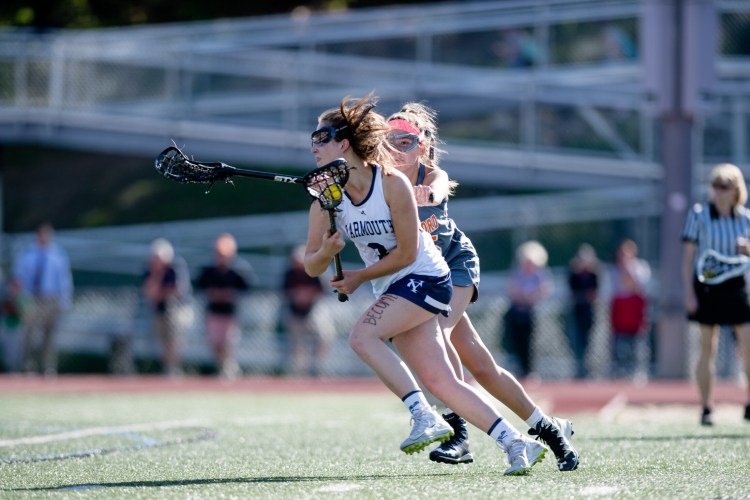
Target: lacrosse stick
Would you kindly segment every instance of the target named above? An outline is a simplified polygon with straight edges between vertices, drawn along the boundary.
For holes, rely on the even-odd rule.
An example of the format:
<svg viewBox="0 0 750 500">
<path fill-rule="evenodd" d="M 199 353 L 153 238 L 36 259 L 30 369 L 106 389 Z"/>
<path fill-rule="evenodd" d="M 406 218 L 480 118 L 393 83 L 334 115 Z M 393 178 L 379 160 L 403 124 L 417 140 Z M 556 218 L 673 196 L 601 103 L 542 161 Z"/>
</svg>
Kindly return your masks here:
<svg viewBox="0 0 750 500">
<path fill-rule="evenodd" d="M 231 182 L 232 176 L 258 178 L 280 182 L 304 185 L 309 196 L 318 201 L 321 207 L 328 212 L 331 233 L 336 233 L 335 211 L 343 199 L 343 188 L 348 179 L 349 173 L 348 165 L 345 160 L 340 158 L 313 170 L 302 177 L 285 175 L 275 173 L 242 169 L 220 162 L 201 162 L 190 159 L 175 146 L 170 146 L 160 153 L 155 160 L 155 169 L 170 180 L 183 183 L 199 183 L 211 185 L 218 181 Z M 344 279 L 339 254 L 334 257 L 335 276 L 337 280 Z M 348 300 L 347 294 L 339 293 L 337 298 L 342 302 Z"/>
<path fill-rule="evenodd" d="M 744 255 L 728 256 L 711 249 L 708 249 L 701 254 L 697 262 L 697 277 L 699 282 L 710 285 L 722 283 L 729 279 L 743 275 L 750 267 L 750 257 Z"/>
</svg>

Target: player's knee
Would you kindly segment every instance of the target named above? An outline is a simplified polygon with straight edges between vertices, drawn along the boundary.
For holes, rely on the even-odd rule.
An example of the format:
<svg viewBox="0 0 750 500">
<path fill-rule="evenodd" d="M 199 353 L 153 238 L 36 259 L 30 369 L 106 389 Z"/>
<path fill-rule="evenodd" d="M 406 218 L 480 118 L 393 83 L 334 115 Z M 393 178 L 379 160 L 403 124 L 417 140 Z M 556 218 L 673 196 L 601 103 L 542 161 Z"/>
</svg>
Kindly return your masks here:
<svg viewBox="0 0 750 500">
<path fill-rule="evenodd" d="M 455 377 L 441 376 L 437 376 L 433 374 L 428 375 L 420 374 L 419 378 L 422 386 L 426 390 L 442 401 L 445 401 L 446 397 L 450 398 L 450 395 L 461 389 L 459 381 Z"/>
<path fill-rule="evenodd" d="M 366 338 L 364 334 L 355 329 L 350 334 L 348 340 L 348 344 L 354 353 L 360 356 L 366 352 Z"/>
<path fill-rule="evenodd" d="M 486 363 L 474 363 L 471 367 L 467 367 L 467 369 L 477 381 L 482 385 L 492 381 L 497 375 L 497 371 L 494 364 L 490 365 Z"/>
<path fill-rule="evenodd" d="M 497 372 L 502 369 L 496 365 L 492 357 L 484 355 L 484 353 L 475 351 L 471 356 L 466 356 L 465 360 L 462 356 L 462 361 L 467 369 L 477 381 L 482 382 L 497 376 Z"/>
</svg>

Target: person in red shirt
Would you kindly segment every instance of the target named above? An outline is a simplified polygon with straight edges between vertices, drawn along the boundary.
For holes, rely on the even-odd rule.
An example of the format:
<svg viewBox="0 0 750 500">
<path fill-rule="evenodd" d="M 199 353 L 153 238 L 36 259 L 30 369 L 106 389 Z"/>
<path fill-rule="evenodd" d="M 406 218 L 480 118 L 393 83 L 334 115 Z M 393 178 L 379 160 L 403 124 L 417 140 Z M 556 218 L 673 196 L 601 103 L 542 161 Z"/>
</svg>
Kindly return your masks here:
<svg viewBox="0 0 750 500">
<path fill-rule="evenodd" d="M 634 241 L 629 239 L 623 241 L 618 247 L 613 275 L 613 293 L 610 304 L 610 316 L 613 339 L 612 353 L 613 357 L 612 375 L 616 378 L 634 378 L 644 376 L 643 357 L 642 352 L 644 347 L 643 342 L 649 326 L 647 314 L 647 301 L 646 286 L 650 278 L 650 266 L 637 256 L 638 248 Z"/>
</svg>

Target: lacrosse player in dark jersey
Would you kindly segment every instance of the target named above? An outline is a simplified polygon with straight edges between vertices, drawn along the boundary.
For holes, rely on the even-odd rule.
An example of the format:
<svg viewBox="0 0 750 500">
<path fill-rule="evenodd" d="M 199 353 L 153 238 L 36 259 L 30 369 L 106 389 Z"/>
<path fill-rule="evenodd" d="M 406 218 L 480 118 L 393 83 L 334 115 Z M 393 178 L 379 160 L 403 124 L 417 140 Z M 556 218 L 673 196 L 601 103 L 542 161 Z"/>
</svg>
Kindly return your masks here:
<svg viewBox="0 0 750 500">
<path fill-rule="evenodd" d="M 422 228 L 431 234 L 433 240 L 442 253 L 450 268 L 453 293 L 450 303 L 452 315 L 438 318 L 443 333 L 449 357 L 458 377 L 463 380 L 463 364 L 480 384 L 493 396 L 505 404 L 530 426 L 529 434 L 539 436 L 555 453 L 560 471 L 574 470 L 578 465 L 578 454 L 568 441 L 573 432 L 571 422 L 547 416 L 531 399 L 513 375 L 498 365 L 474 328 L 466 312 L 467 306 L 477 300 L 480 277 L 479 257 L 468 237 L 458 229 L 448 214 L 447 202 L 457 185 L 439 166 L 440 151 L 435 111 L 421 103 L 406 103 L 399 111 L 388 118 L 390 133 L 388 137 L 398 169 L 405 174 L 412 184 Z M 473 462 L 473 457 L 469 448 L 468 433 L 465 420 L 447 407 L 443 418 L 454 428 L 455 435 L 430 453 L 430 460 L 452 464 Z"/>
</svg>

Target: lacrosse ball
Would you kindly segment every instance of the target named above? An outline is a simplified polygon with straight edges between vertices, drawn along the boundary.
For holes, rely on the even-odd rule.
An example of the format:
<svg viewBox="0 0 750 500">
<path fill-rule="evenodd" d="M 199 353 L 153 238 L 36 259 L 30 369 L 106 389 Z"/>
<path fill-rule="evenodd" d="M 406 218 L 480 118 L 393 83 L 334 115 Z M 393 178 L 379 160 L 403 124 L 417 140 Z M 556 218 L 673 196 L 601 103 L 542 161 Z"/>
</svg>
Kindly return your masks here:
<svg viewBox="0 0 750 500">
<path fill-rule="evenodd" d="M 337 201 L 341 200 L 343 195 L 342 190 L 337 184 L 332 184 L 324 190 L 324 196 L 328 199 L 333 201 Z"/>
</svg>

